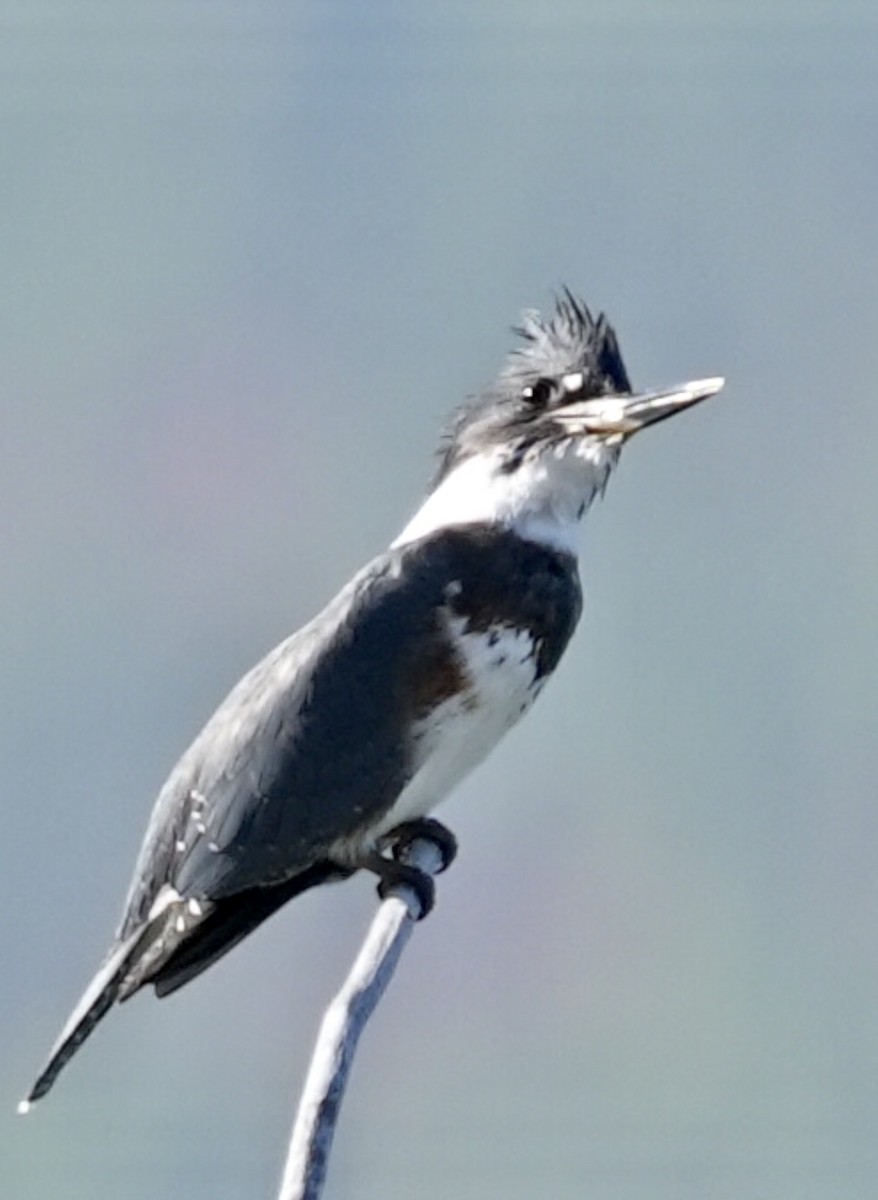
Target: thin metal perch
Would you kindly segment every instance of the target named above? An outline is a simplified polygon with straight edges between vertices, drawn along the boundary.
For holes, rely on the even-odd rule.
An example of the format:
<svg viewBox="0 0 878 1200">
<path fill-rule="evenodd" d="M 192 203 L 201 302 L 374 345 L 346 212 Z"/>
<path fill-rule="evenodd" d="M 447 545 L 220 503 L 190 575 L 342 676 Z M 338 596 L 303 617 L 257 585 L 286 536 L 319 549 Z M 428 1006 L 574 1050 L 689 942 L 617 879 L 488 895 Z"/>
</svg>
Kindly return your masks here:
<svg viewBox="0 0 878 1200">
<path fill-rule="evenodd" d="M 278 1200 L 318 1200 L 322 1190 L 338 1116 L 360 1034 L 386 989 L 421 911 L 419 901 L 412 888 L 402 885 L 394 888 L 378 909 L 350 973 L 324 1015 L 294 1122 Z M 443 867 L 442 851 L 429 839 L 416 838 L 401 853 L 402 860 L 434 876 Z"/>
</svg>

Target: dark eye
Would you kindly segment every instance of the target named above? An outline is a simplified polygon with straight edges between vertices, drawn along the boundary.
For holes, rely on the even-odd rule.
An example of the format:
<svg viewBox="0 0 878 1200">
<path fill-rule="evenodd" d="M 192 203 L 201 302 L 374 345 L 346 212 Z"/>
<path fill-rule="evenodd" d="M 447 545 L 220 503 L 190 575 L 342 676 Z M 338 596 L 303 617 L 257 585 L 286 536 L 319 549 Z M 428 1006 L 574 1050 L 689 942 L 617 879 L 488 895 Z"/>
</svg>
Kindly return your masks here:
<svg viewBox="0 0 878 1200">
<path fill-rule="evenodd" d="M 550 379 L 541 377 L 532 384 L 524 388 L 521 394 L 523 400 L 531 406 L 537 408 L 546 407 L 551 399 L 554 391 L 554 382 Z"/>
</svg>

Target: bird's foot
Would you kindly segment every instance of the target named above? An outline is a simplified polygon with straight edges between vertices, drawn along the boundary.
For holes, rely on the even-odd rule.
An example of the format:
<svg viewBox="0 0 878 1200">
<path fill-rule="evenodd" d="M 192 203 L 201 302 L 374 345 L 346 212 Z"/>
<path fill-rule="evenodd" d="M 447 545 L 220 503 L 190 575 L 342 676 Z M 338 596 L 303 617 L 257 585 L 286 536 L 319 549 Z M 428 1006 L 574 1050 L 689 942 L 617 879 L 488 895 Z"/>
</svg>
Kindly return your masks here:
<svg viewBox="0 0 878 1200">
<path fill-rule="evenodd" d="M 433 844 L 439 852 L 442 862 L 436 873 L 441 873 L 447 870 L 457 856 L 458 846 L 456 837 L 444 824 L 433 818 L 420 818 L 401 823 L 389 832 L 387 839 L 391 844 L 391 851 L 395 859 L 404 861 L 407 849 L 417 840 L 426 840 Z"/>
<path fill-rule="evenodd" d="M 427 916 L 434 906 L 435 888 L 431 875 L 418 867 L 386 857 L 375 851 L 363 865 L 379 876 L 378 895 L 383 900 L 394 894 L 398 888 L 408 888 L 414 893 L 418 908 L 416 919 L 420 920 Z"/>
<path fill-rule="evenodd" d="M 457 854 L 457 841 L 453 834 L 441 823 L 431 818 L 422 818 L 401 823 L 381 839 L 380 846 L 386 851 L 389 847 L 392 857 L 387 857 L 378 849 L 371 850 L 358 864 L 379 876 L 378 894 L 383 901 L 397 889 L 406 888 L 414 893 L 418 907 L 417 920 L 423 919 L 434 907 L 435 887 L 432 875 L 446 870 Z M 436 869 L 425 870 L 411 862 L 411 850 L 417 841 L 427 842 L 434 847 L 441 863 Z"/>
</svg>

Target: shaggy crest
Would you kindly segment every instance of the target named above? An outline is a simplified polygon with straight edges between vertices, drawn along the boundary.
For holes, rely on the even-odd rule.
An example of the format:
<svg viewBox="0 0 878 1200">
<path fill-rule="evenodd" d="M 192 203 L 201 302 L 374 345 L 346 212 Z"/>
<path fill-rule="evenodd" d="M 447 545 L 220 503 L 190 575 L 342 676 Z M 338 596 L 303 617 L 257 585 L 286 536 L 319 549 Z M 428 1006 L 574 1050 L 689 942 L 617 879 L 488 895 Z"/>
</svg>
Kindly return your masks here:
<svg viewBox="0 0 878 1200">
<path fill-rule="evenodd" d="M 502 385 L 511 383 L 517 388 L 530 385 L 540 378 L 559 378 L 570 372 L 581 372 L 584 377 L 582 396 L 631 393 L 631 387 L 615 334 L 602 312 L 595 319 L 586 304 L 565 288 L 556 301 L 555 312 L 545 320 L 537 310 L 528 310 L 523 314 L 522 324 L 512 330 L 526 343 L 512 350 L 498 382 L 497 390 L 507 390 Z"/>
</svg>

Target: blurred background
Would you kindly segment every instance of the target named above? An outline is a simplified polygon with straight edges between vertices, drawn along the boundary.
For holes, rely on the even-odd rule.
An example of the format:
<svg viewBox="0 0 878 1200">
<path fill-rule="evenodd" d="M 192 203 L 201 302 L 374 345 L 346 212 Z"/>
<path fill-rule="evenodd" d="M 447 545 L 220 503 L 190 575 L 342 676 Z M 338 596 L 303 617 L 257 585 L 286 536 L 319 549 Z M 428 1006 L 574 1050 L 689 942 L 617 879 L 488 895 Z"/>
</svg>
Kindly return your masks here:
<svg viewBox="0 0 878 1200">
<path fill-rule="evenodd" d="M 462 849 L 363 1042 L 336 1140 L 327 1198 L 583 1197 L 605 1200 L 872 1200 L 878 1185 L 878 841 L 876 703 L 878 269 L 878 11 L 870 0 L 774 0 L 758 5 L 667 0 L 393 2 L 5 0 L 0 11 L 2 406 L 0 410 L 3 971 L 0 975 L 0 1190 L 17 1200 L 273 1197 L 318 1018 L 345 972 L 376 904 L 368 878 L 304 897 L 173 1000 L 144 995 L 111 1015 L 44 1104 L 24 1122 L 13 1111 L 111 938 L 152 799 L 173 761 L 235 679 L 390 540 L 420 500 L 446 413 L 498 369 L 522 306 L 545 306 L 563 282 L 613 318 L 636 386 L 726 374 L 723 396 L 635 441 L 586 527 L 586 618 L 558 676 L 532 715 L 442 811 Z"/>
</svg>

